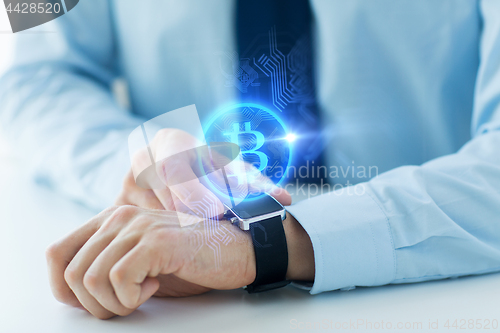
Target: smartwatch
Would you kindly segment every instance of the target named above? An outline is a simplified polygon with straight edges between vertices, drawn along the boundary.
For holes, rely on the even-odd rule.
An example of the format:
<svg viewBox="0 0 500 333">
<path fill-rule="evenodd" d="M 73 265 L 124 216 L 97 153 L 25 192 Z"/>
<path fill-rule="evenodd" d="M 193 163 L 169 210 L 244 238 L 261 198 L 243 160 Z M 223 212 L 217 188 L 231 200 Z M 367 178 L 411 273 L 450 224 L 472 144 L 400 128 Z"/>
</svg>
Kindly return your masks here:
<svg viewBox="0 0 500 333">
<path fill-rule="evenodd" d="M 256 277 L 253 283 L 247 286 L 246 289 L 249 293 L 256 293 L 284 287 L 291 282 L 286 280 L 286 275 L 288 264 L 288 255 L 286 239 L 283 224 L 286 214 L 284 207 L 271 196 L 265 194 L 257 197 L 248 197 L 238 204 L 232 207 L 226 206 L 226 216 L 232 224 L 238 225 L 242 230 L 249 231 L 251 235 L 254 248 L 256 263 Z"/>
</svg>

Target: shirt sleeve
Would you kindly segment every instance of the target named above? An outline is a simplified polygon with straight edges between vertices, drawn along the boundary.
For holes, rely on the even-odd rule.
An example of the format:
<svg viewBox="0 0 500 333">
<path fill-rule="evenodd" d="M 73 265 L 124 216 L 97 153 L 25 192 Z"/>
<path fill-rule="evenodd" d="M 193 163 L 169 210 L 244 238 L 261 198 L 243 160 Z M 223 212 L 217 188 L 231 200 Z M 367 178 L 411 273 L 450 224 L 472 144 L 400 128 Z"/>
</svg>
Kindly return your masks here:
<svg viewBox="0 0 500 333">
<path fill-rule="evenodd" d="M 17 153 L 29 166 L 36 181 L 50 186 L 96 209 L 101 209 L 113 203 L 121 187 L 124 175 L 130 166 L 127 143 L 128 134 L 143 121 L 127 112 L 116 103 L 110 88 L 111 84 L 119 74 L 111 12 L 108 1 L 80 1 L 76 9 L 57 19 L 26 32 L 16 35 L 15 63 L 0 80 L 0 123 L 8 138 L 13 142 Z"/>
<path fill-rule="evenodd" d="M 367 182 L 304 201 L 292 206 L 288 210 L 302 225 L 310 236 L 314 249 L 316 273 L 311 293 L 361 286 L 373 286 L 394 283 L 415 282 L 500 271 L 500 2 L 495 0 L 484 0 L 479 4 L 484 23 L 480 52 L 480 67 L 477 76 L 473 116 L 472 139 L 456 153 L 433 160 L 420 166 L 405 166 L 391 170 Z"/>
</svg>

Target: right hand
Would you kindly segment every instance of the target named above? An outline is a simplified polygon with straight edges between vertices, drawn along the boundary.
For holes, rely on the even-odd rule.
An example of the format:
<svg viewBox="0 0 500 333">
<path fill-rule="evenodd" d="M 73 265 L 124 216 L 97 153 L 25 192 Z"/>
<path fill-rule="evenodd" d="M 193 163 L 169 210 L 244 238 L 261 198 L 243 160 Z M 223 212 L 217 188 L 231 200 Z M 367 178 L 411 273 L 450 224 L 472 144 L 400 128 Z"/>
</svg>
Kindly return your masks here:
<svg viewBox="0 0 500 333">
<path fill-rule="evenodd" d="M 162 209 L 194 214 L 200 216 L 207 216 L 206 207 L 199 207 L 198 202 L 209 202 L 214 215 L 221 215 L 225 209 L 219 198 L 194 175 L 193 166 L 197 158 L 188 154 L 181 154 L 182 158 L 175 161 L 163 158 L 182 152 L 187 151 L 202 144 L 188 133 L 177 129 L 164 129 L 159 131 L 150 144 L 152 154 L 156 162 L 162 160 L 157 165 L 156 170 L 158 175 L 166 185 L 174 179 L 190 179 L 179 185 L 152 189 L 146 189 L 139 187 L 136 183 L 133 170 L 141 170 L 151 161 L 148 150 L 140 151 L 134 155 L 131 169 L 125 178 L 122 190 L 116 201 L 116 205 L 132 205 L 152 209 Z M 258 178 L 247 186 L 249 191 L 262 191 L 267 192 L 283 205 L 291 205 L 291 196 L 287 191 L 276 186 L 267 178 L 259 174 Z M 254 168 L 246 163 L 245 168 Z"/>
</svg>

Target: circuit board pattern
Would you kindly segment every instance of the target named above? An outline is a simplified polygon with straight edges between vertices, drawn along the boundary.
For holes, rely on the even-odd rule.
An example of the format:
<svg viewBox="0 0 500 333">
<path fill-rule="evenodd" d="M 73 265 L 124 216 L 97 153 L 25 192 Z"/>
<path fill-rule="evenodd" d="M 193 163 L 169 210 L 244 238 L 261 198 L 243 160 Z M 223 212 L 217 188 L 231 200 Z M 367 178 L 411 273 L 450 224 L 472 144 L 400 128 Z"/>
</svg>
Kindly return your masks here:
<svg viewBox="0 0 500 333">
<path fill-rule="evenodd" d="M 222 66 L 222 59 L 220 64 L 221 70 L 223 74 L 226 79 L 225 86 L 228 87 L 235 86 L 240 92 L 245 93 L 247 92 L 249 86 L 260 86 L 260 83 L 254 82 L 259 78 L 259 74 L 251 67 L 249 59 L 242 59 L 240 60 L 237 52 L 226 52 L 222 55 L 230 61 L 232 70 L 230 72 L 226 72 Z"/>
<path fill-rule="evenodd" d="M 307 134 L 309 138 L 295 144 L 302 153 L 296 162 L 300 164 L 307 160 L 313 160 L 318 157 L 322 149 L 322 138 L 318 135 L 320 123 L 316 104 L 313 77 L 311 41 L 309 35 L 297 36 L 284 32 L 278 32 L 275 26 L 266 33 L 258 35 L 241 54 L 233 51 L 229 51 L 222 54 L 220 64 L 221 71 L 226 79 L 225 87 L 235 87 L 242 102 L 257 103 L 268 106 L 285 115 L 284 119 L 292 133 Z M 275 145 L 274 151 L 280 149 L 279 145 Z"/>
<path fill-rule="evenodd" d="M 272 97 L 272 103 L 279 111 L 283 111 L 291 103 L 305 104 L 314 102 L 314 86 L 311 81 L 311 54 L 307 37 L 302 37 L 296 41 L 290 51 L 286 53 L 279 48 L 276 29 L 274 26 L 268 33 L 268 48 L 267 52 L 262 52 L 262 46 L 256 44 L 257 54 L 244 55 L 241 59 L 237 52 L 227 52 L 223 53 L 224 57 L 231 62 L 232 72 L 225 71 L 221 61 L 221 67 L 222 73 L 226 79 L 226 87 L 235 86 L 241 93 L 247 93 L 249 86 L 256 87 L 260 87 L 259 78 L 266 77 L 270 79 L 270 86 Z"/>
<path fill-rule="evenodd" d="M 193 256 L 205 247 L 209 248 L 213 253 L 216 272 L 221 268 L 222 262 L 222 247 L 238 241 L 239 239 L 236 235 L 236 227 L 228 226 L 226 222 L 221 221 L 215 211 L 216 203 L 209 199 L 206 198 L 201 201 L 196 203 L 194 210 L 201 214 L 202 219 L 195 223 L 186 227 L 190 229 L 189 236 L 189 241 L 190 247 L 193 251 Z"/>
<path fill-rule="evenodd" d="M 306 102 L 313 98 L 313 93 L 309 75 L 307 75 L 308 65 L 310 62 L 306 48 L 307 44 L 305 38 L 299 39 L 290 52 L 286 55 L 281 52 L 278 47 L 276 32 L 275 26 L 269 33 L 269 56 L 264 54 L 260 56 L 258 60 L 253 59 L 254 65 L 262 71 L 267 76 L 271 78 L 272 99 L 272 103 L 278 110 L 283 111 L 289 103 L 295 103 Z"/>
</svg>

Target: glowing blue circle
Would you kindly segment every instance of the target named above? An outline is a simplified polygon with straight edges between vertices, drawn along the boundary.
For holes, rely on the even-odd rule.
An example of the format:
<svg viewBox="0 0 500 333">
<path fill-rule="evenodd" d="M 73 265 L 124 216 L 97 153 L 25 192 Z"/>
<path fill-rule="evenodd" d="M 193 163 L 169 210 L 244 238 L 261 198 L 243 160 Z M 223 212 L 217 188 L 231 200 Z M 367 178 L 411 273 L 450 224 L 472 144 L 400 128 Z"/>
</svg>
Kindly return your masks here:
<svg viewBox="0 0 500 333">
<path fill-rule="evenodd" d="M 256 156 L 262 156 L 259 162 L 263 162 L 264 159 L 262 154 L 266 155 L 268 160 L 261 173 L 268 176 L 274 184 L 279 185 L 284 179 L 292 160 L 292 148 L 287 138 L 288 133 L 286 125 L 280 117 L 274 112 L 264 106 L 253 103 L 239 103 L 223 109 L 219 111 L 213 116 L 209 120 L 204 128 L 204 132 L 207 143 L 214 142 L 232 142 L 240 146 L 244 160 L 261 168 L 264 166 L 260 163 L 255 163 Z M 213 184 L 209 182 L 210 185 L 215 192 L 220 195 L 227 196 L 226 193 L 222 192 Z M 237 125 L 238 140 L 233 134 L 235 123 Z M 278 167 L 282 171 L 268 174 Z M 239 140 L 246 137 L 243 144 Z M 265 141 L 262 145 L 262 136 L 264 136 Z M 251 127 L 247 132 L 247 125 Z M 258 147 L 257 151 L 251 149 Z"/>
</svg>

